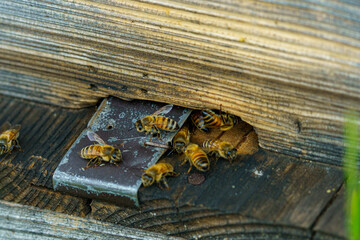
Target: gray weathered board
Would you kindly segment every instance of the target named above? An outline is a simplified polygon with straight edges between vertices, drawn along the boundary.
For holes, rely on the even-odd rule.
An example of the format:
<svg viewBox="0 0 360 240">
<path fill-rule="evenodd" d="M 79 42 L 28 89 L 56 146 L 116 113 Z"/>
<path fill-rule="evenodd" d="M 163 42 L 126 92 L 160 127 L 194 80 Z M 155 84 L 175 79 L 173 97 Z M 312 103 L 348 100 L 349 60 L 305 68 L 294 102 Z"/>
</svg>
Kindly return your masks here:
<svg viewBox="0 0 360 240">
<path fill-rule="evenodd" d="M 115 98 L 109 98 L 103 102 L 94 117 L 90 120 L 88 128 L 83 131 L 70 149 L 63 158 L 55 172 L 53 177 L 54 189 L 60 191 L 83 197 L 99 199 L 104 199 L 108 201 L 129 205 L 139 205 L 138 200 L 137 193 L 141 183 L 141 176 L 144 170 L 157 162 L 167 149 L 149 146 L 144 146 L 145 141 L 149 141 L 151 136 L 147 136 L 142 132 L 138 132 L 135 127 L 135 122 L 140 119 L 153 113 L 165 104 L 146 101 L 133 101 L 129 102 Z M 79 154 L 82 148 L 96 143 L 90 141 L 87 136 L 88 131 L 94 131 L 107 143 L 111 145 L 124 144 L 119 148 L 122 152 L 123 160 L 119 166 L 115 166 L 111 164 L 105 164 L 94 168 L 84 169 L 89 160 L 82 159 Z M 191 111 L 182 107 L 174 106 L 170 112 L 164 115 L 178 122 L 179 126 L 183 124 L 189 115 Z M 177 132 L 161 131 L 161 139 L 160 143 L 168 144 Z M 151 142 L 159 142 L 158 138 L 153 136 Z"/>
<path fill-rule="evenodd" d="M 37 239 L 46 240 L 68 239 L 79 240 L 83 239 L 92 240 L 106 239 L 106 240 L 129 239 L 147 239 L 151 240 L 160 239 L 181 239 L 160 234 L 132 228 L 120 226 L 109 223 L 69 215 L 27 206 L 23 206 L 19 204 L 11 203 L 4 201 L 0 201 L 0 239 L 5 240 L 33 240 Z"/>
</svg>

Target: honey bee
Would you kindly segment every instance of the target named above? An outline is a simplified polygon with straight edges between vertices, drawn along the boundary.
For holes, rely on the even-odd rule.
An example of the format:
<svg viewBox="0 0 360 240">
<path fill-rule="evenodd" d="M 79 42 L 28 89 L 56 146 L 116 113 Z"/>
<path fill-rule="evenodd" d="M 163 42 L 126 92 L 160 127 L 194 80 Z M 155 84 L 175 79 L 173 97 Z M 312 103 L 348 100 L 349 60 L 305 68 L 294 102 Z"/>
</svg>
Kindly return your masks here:
<svg viewBox="0 0 360 240">
<path fill-rule="evenodd" d="M 21 125 L 18 124 L 13 126 L 8 122 L 6 122 L 1 126 L 0 131 L 0 155 L 6 153 L 10 154 L 12 151 L 14 147 L 15 147 L 22 151 L 17 138 L 18 138 L 21 126 Z"/>
<path fill-rule="evenodd" d="M 185 164 L 188 160 L 190 164 L 190 167 L 187 173 L 189 173 L 191 171 L 193 164 L 199 171 L 203 171 L 204 172 L 209 170 L 210 168 L 210 163 L 208 158 L 206 154 L 197 144 L 191 143 L 185 148 L 184 154 L 185 152 L 185 159 L 181 165 Z"/>
<path fill-rule="evenodd" d="M 213 110 L 207 109 L 206 109 L 202 111 L 203 119 L 204 117 L 205 126 L 209 128 L 221 128 L 222 123 L 222 119 L 220 115 L 216 114 Z"/>
<path fill-rule="evenodd" d="M 223 114 L 220 114 L 222 122 L 220 129 L 220 130 L 225 131 L 226 131 L 232 128 L 237 123 L 238 119 L 236 116 L 229 114 L 225 113 L 221 113 Z"/>
<path fill-rule="evenodd" d="M 155 181 L 156 181 L 159 187 L 159 188 L 163 190 L 161 183 L 163 183 L 163 184 L 168 191 L 170 188 L 167 183 L 166 178 L 167 176 L 171 177 L 175 177 L 180 175 L 179 174 L 174 172 L 173 170 L 173 166 L 171 164 L 167 163 L 158 163 L 148 168 L 142 176 L 142 182 L 145 187 L 152 185 Z"/>
<path fill-rule="evenodd" d="M 203 116 L 201 111 L 194 111 L 191 115 L 191 119 L 193 123 L 200 131 L 204 132 L 208 132 L 209 130 L 205 125 L 204 117 Z"/>
<path fill-rule="evenodd" d="M 120 161 L 122 161 L 122 156 L 121 151 L 117 148 L 113 146 L 106 144 L 105 141 L 100 138 L 95 132 L 89 131 L 88 131 L 87 135 L 90 141 L 96 141 L 98 144 L 91 145 L 83 148 L 80 153 L 80 156 L 85 159 L 89 159 L 89 161 L 87 165 L 84 169 L 92 168 L 95 167 L 99 166 L 102 162 L 109 162 L 115 165 L 119 166 Z"/>
<path fill-rule="evenodd" d="M 236 116 L 225 113 L 218 114 L 214 112 L 215 111 L 208 109 L 206 109 L 199 112 L 194 113 L 192 116 L 192 120 L 195 126 L 200 130 L 204 132 L 208 132 L 209 128 L 218 128 L 222 131 L 226 131 L 232 128 L 237 122 L 237 118 Z"/>
<path fill-rule="evenodd" d="M 210 154 L 215 154 L 217 158 L 221 157 L 229 160 L 231 162 L 230 163 L 236 158 L 237 154 L 237 149 L 233 147 L 234 146 L 230 143 L 225 141 L 217 140 L 207 140 L 203 142 L 203 149 L 207 152 L 212 153 Z"/>
<path fill-rule="evenodd" d="M 148 116 L 146 116 L 141 119 L 136 121 L 135 125 L 138 132 L 145 132 L 146 136 L 148 134 L 156 134 L 159 140 L 161 140 L 160 129 L 167 131 L 173 132 L 179 130 L 179 126 L 177 122 L 175 120 L 162 116 L 157 116 L 160 114 L 165 114 L 171 111 L 173 105 L 166 105 L 158 110 L 152 114 Z"/>
<path fill-rule="evenodd" d="M 190 140 L 190 134 L 189 129 L 187 126 L 183 126 L 178 132 L 175 136 L 173 140 L 173 144 L 172 145 L 175 150 L 179 153 L 185 152 L 184 151 L 185 149 L 188 144 L 189 144 Z"/>
</svg>

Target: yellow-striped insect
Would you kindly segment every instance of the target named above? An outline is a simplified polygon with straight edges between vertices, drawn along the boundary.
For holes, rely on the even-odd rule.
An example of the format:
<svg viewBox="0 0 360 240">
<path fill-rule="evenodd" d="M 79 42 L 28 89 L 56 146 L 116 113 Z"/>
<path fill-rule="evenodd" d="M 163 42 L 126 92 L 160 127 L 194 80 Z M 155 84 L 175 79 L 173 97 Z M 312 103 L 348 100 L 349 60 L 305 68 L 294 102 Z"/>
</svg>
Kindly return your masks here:
<svg viewBox="0 0 360 240">
<path fill-rule="evenodd" d="M 184 151 L 185 149 L 188 144 L 189 144 L 190 140 L 190 134 L 189 129 L 187 126 L 183 126 L 178 132 L 175 136 L 172 143 L 172 147 L 179 153 L 185 152 Z"/>
<path fill-rule="evenodd" d="M 96 167 L 100 165 L 100 164 L 104 162 L 108 162 L 118 166 L 119 164 L 122 160 L 122 156 L 121 151 L 117 148 L 111 145 L 106 144 L 104 140 L 103 140 L 94 132 L 89 130 L 87 134 L 88 137 L 90 141 L 96 141 L 98 144 L 91 145 L 83 148 L 80 153 L 80 156 L 85 159 L 88 159 L 89 161 L 87 165 L 84 169 L 86 169 Z"/>
<path fill-rule="evenodd" d="M 21 127 L 22 126 L 18 124 L 13 126 L 8 122 L 6 122 L 1 126 L 0 131 L 0 155 L 6 153 L 10 154 L 12 151 L 14 147 L 19 148 L 21 151 L 21 148 L 19 144 L 18 139 Z"/>
<path fill-rule="evenodd" d="M 174 105 L 166 105 L 158 110 L 152 114 L 144 117 L 141 119 L 136 121 L 135 125 L 138 132 L 145 132 L 146 136 L 148 134 L 156 134 L 159 139 L 161 139 L 160 129 L 166 131 L 174 132 L 175 131 L 179 130 L 179 126 L 177 122 L 174 120 L 170 118 L 162 116 L 157 115 L 169 113 Z"/>
<path fill-rule="evenodd" d="M 189 173 L 191 170 L 192 166 L 195 166 L 199 171 L 203 171 L 204 172 L 209 170 L 210 168 L 210 163 L 208 158 L 206 154 L 197 144 L 191 143 L 185 148 L 185 159 L 181 165 L 185 164 L 188 160 L 190 164 L 190 167 L 187 173 Z"/>
<path fill-rule="evenodd" d="M 142 182 L 145 187 L 152 185 L 154 182 L 158 183 L 159 188 L 162 189 L 161 183 L 164 183 L 163 184 L 168 191 L 170 188 L 166 180 L 166 177 L 175 177 L 179 175 L 179 174 L 174 172 L 173 167 L 171 164 L 167 163 L 158 163 L 148 168 L 142 176 Z"/>
<path fill-rule="evenodd" d="M 217 140 L 213 140 L 209 139 L 211 140 L 205 140 L 203 143 L 203 149 L 207 152 L 211 154 L 215 154 L 217 158 L 221 157 L 227 159 L 231 162 L 236 158 L 237 154 L 237 149 L 233 147 L 234 146 L 230 143 L 225 141 Z"/>
</svg>

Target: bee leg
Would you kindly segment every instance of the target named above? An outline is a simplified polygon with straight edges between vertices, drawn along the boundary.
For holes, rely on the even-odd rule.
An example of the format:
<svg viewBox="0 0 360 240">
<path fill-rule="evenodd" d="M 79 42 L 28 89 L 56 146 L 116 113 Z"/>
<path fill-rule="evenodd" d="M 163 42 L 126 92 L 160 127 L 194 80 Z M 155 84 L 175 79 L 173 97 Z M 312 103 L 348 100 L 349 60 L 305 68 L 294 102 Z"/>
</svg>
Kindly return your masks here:
<svg viewBox="0 0 360 240">
<path fill-rule="evenodd" d="M 193 165 L 191 163 L 189 170 L 188 168 L 187 174 L 189 174 L 191 170 Z"/>
<path fill-rule="evenodd" d="M 168 172 L 167 176 L 174 177 L 176 177 L 180 175 L 179 173 L 173 172 Z"/>
<path fill-rule="evenodd" d="M 166 190 L 170 190 L 170 188 L 167 182 L 165 177 L 162 178 L 163 185 L 164 185 Z"/>
<path fill-rule="evenodd" d="M 159 128 L 156 127 L 156 133 L 159 140 L 162 141 L 161 136 L 161 134 Z"/>
<path fill-rule="evenodd" d="M 157 135 L 158 139 L 161 141 L 162 141 L 160 132 L 158 132 Z"/>
<path fill-rule="evenodd" d="M 120 166 L 120 162 L 116 162 L 112 161 L 113 164 L 119 167 Z"/>
<path fill-rule="evenodd" d="M 20 145 L 18 140 L 16 140 L 18 139 L 14 140 L 14 147 L 17 147 L 19 151 L 24 152 Z"/>
<path fill-rule="evenodd" d="M 214 167 L 216 166 L 219 158 L 215 158 Z"/>
<path fill-rule="evenodd" d="M 85 169 L 96 167 L 100 165 L 101 164 L 101 160 L 100 162 L 99 157 L 94 157 L 96 158 L 91 159 L 88 163 L 86 167 L 83 169 L 87 170 Z"/>
<path fill-rule="evenodd" d="M 221 156 L 216 152 L 213 152 L 212 156 L 213 154 L 215 157 L 215 161 L 214 166 L 216 166 L 217 162 Z"/>
<path fill-rule="evenodd" d="M 180 166 L 184 165 L 187 161 L 187 158 L 183 159 L 185 160 L 180 164 Z"/>
<path fill-rule="evenodd" d="M 161 185 L 161 182 L 158 182 L 158 186 L 161 190 L 165 190 L 164 189 Z"/>
<path fill-rule="evenodd" d="M 233 158 L 232 157 L 230 157 L 226 159 L 230 160 L 229 161 L 231 165 L 233 161 Z"/>
<path fill-rule="evenodd" d="M 102 163 L 103 162 L 101 157 L 98 157 L 93 167 L 97 167 L 101 165 Z"/>
<path fill-rule="evenodd" d="M 12 150 L 11 148 L 3 158 L 4 159 L 6 159 L 8 155 L 12 152 Z"/>
<path fill-rule="evenodd" d="M 156 132 L 156 130 L 155 126 L 152 126 L 150 130 L 149 132 L 148 130 L 148 134 L 150 134 L 150 140 L 149 141 L 153 140 L 152 139 L 152 138 Z"/>
<path fill-rule="evenodd" d="M 154 136 L 156 133 L 156 135 L 160 141 L 162 140 L 161 137 L 160 131 L 158 127 L 154 126 L 152 128 L 153 132 L 152 130 Z"/>
</svg>

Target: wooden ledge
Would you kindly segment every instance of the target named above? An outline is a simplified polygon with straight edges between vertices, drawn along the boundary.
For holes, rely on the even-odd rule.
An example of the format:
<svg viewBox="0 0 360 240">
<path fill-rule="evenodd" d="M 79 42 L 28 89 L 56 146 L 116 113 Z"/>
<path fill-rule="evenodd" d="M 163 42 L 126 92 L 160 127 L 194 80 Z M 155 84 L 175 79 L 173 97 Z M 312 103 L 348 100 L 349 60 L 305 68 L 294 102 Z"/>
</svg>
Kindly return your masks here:
<svg viewBox="0 0 360 240">
<path fill-rule="evenodd" d="M 360 113 L 360 69 L 360 40 L 358 20 L 360 6 L 357 2 L 337 1 L 294 3 L 290 1 L 274 2 L 202 1 L 185 0 L 175 1 L 118 1 L 108 0 L 82 1 L 58 0 L 54 1 L 36 0 L 2 0 L 0 4 L 1 34 L 0 57 L 0 70 L 1 78 L 0 93 L 73 108 L 95 105 L 100 98 L 112 95 L 125 99 L 144 99 L 175 104 L 191 108 L 206 108 L 219 109 L 239 116 L 254 127 L 258 135 L 260 147 L 305 159 L 340 165 L 343 149 L 342 128 L 344 120 L 343 113 L 349 107 Z"/>
</svg>

